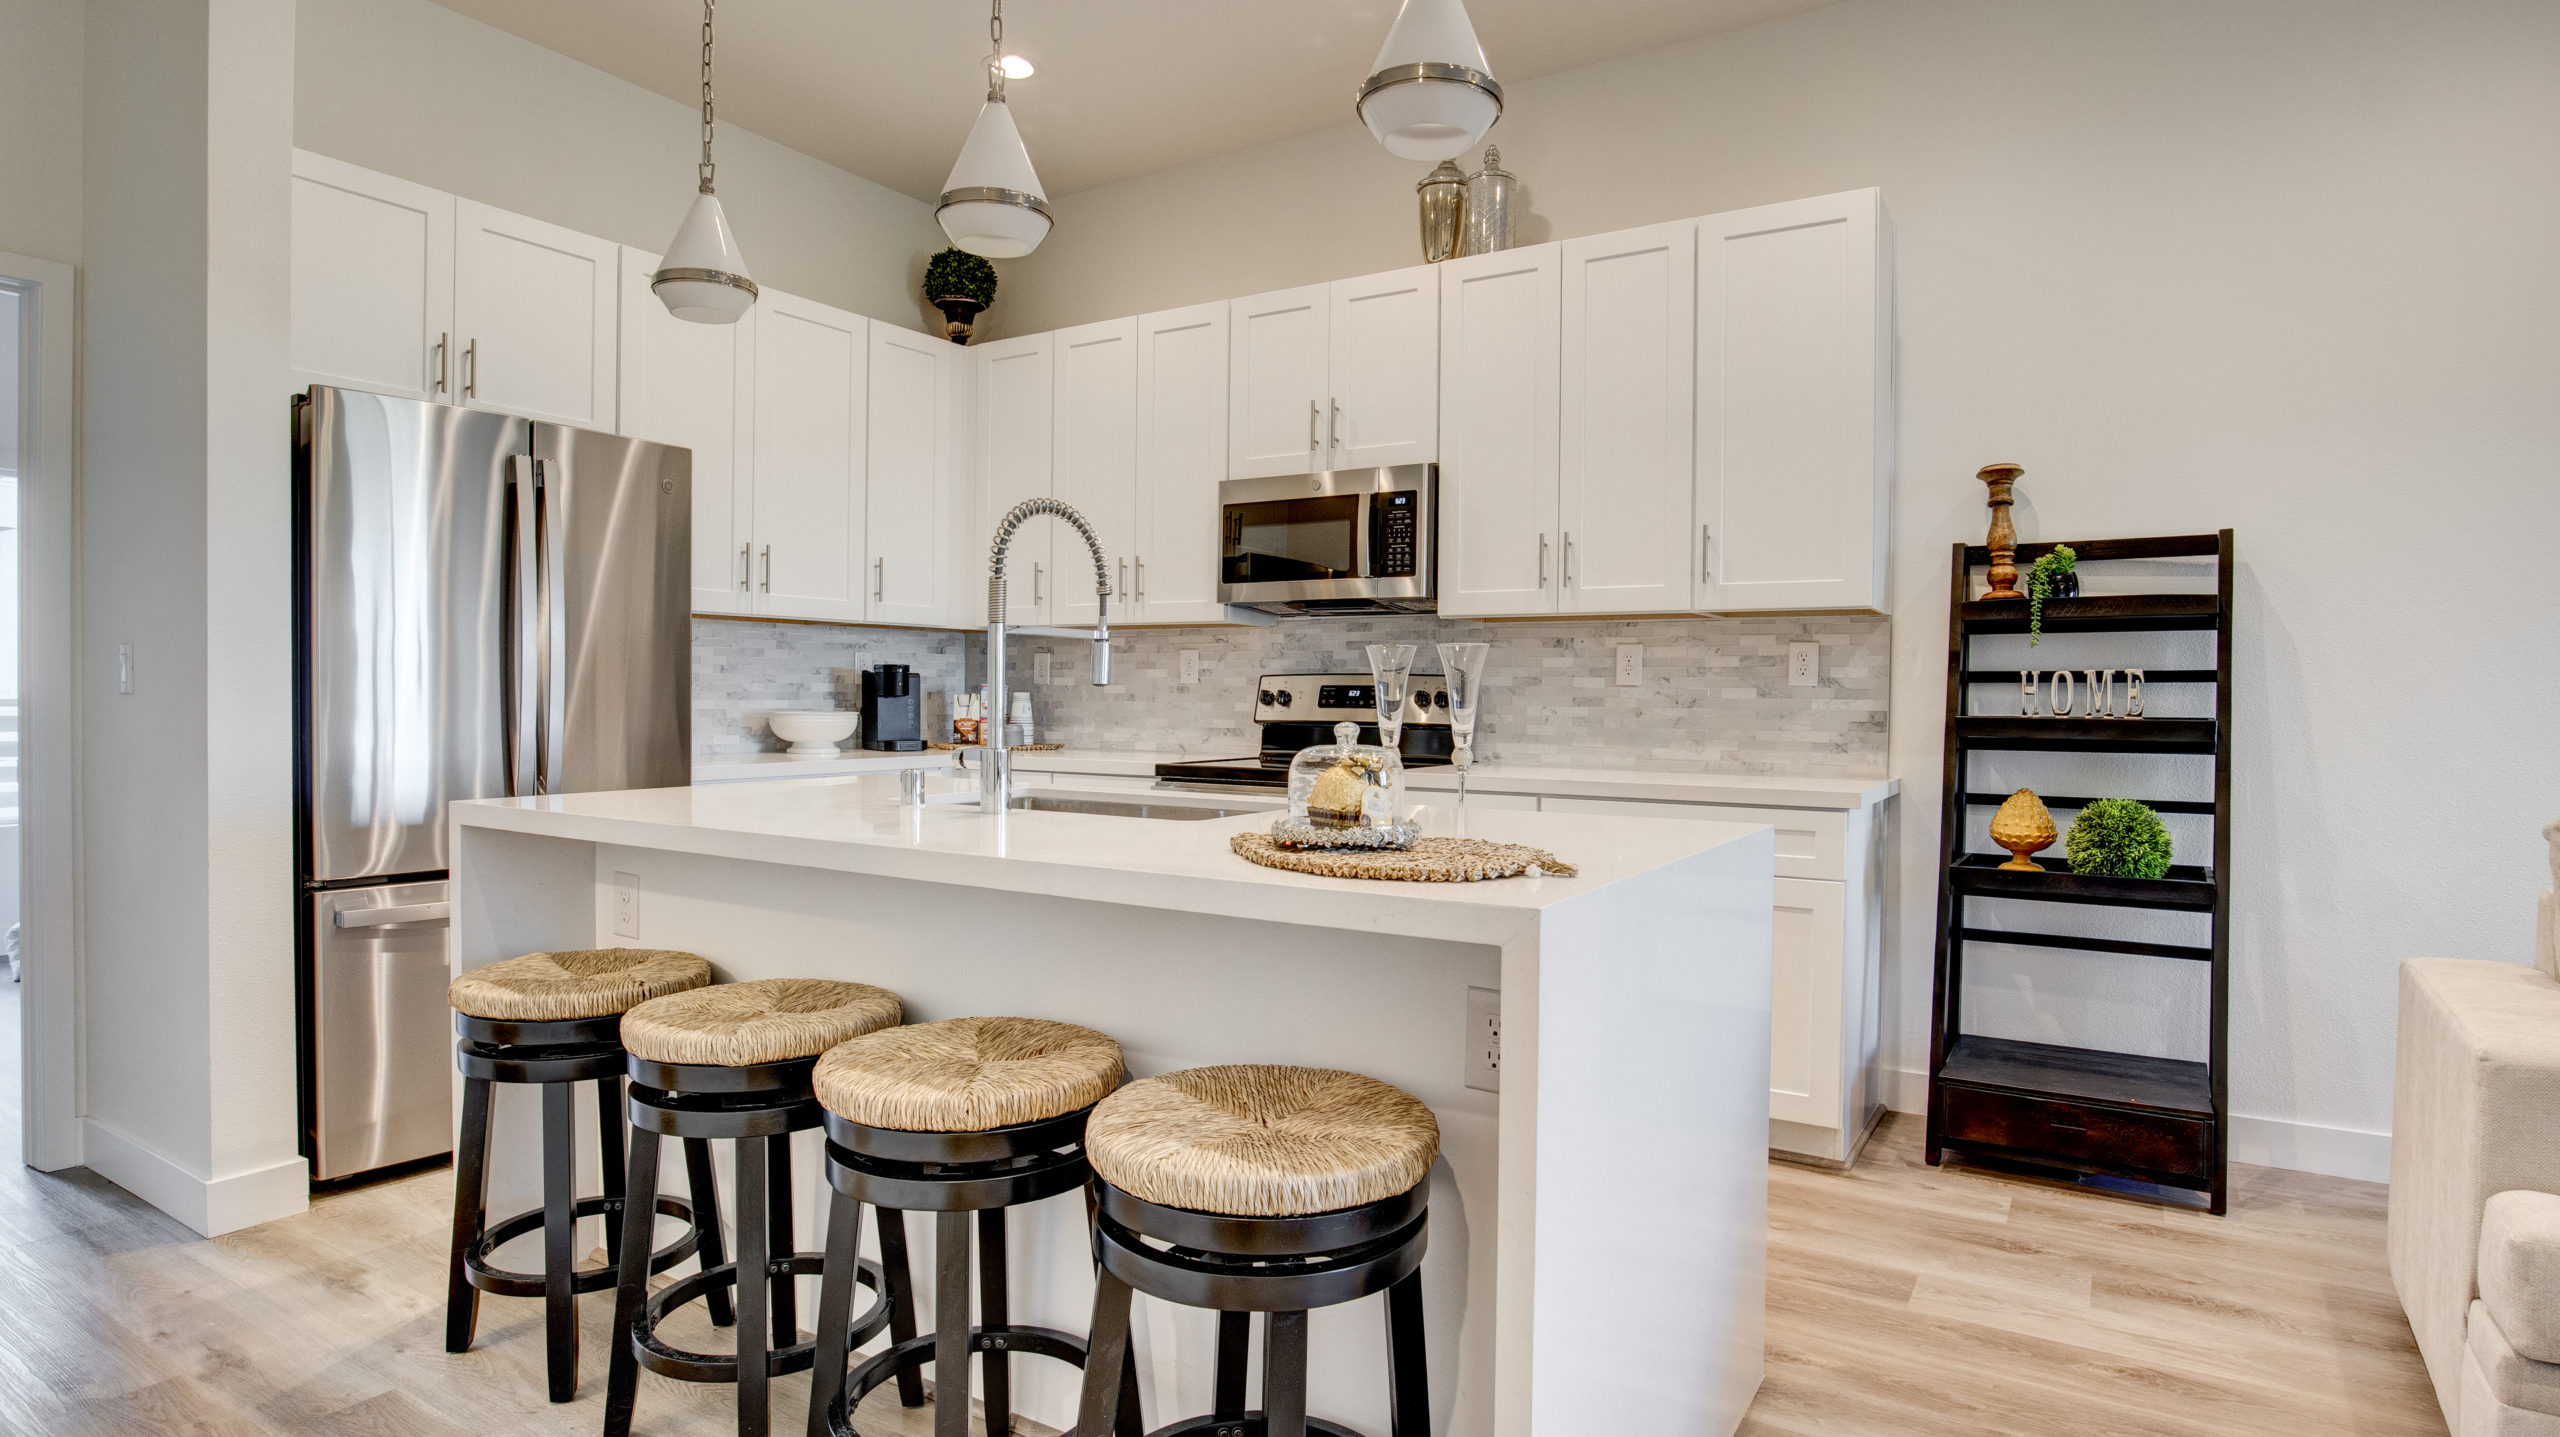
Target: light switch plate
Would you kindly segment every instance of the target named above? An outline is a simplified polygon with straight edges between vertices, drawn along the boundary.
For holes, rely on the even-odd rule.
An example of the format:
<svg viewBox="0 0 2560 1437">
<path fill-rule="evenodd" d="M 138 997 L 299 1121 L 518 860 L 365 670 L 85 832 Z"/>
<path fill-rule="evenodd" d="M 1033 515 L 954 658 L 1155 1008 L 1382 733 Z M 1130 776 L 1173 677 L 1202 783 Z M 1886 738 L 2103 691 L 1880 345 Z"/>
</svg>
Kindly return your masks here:
<svg viewBox="0 0 2560 1437">
<path fill-rule="evenodd" d="M 1788 682 L 1790 686 L 1812 687 L 1819 686 L 1819 643 L 1812 641 L 1796 641 L 1789 644 Z"/>
<path fill-rule="evenodd" d="M 1501 1026 L 1501 997 L 1500 990 L 1471 986 L 1467 990 L 1467 1051 L 1464 1085 L 1471 1089 L 1490 1092 L 1500 1092 Z"/>
<path fill-rule="evenodd" d="M 1179 650 L 1178 663 L 1179 673 L 1178 682 L 1183 685 L 1194 685 L 1200 682 L 1199 652 L 1195 650 Z"/>
<path fill-rule="evenodd" d="M 616 936 L 634 938 L 640 937 L 637 913 L 638 892 L 640 881 L 634 873 L 616 872 L 613 881 L 613 931 Z"/>
<path fill-rule="evenodd" d="M 1035 651 L 1033 658 L 1034 678 L 1036 683 L 1046 684 L 1052 682 L 1052 653 L 1047 650 Z"/>
<path fill-rule="evenodd" d="M 1639 644 L 1621 644 L 1614 647 L 1615 659 L 1614 682 L 1616 686 L 1639 686 L 1642 681 L 1642 663 L 1643 647 Z"/>
</svg>

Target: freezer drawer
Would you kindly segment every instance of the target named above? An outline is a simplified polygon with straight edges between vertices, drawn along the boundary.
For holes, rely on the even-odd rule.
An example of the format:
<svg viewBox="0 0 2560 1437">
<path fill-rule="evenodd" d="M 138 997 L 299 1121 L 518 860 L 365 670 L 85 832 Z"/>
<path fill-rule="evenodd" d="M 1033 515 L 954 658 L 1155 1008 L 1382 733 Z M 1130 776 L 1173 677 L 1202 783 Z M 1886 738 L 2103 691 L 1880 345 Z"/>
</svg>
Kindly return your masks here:
<svg viewBox="0 0 2560 1437">
<path fill-rule="evenodd" d="M 312 895 L 315 1139 L 313 1179 L 323 1181 L 450 1152 L 452 1044 L 446 945 L 448 884 L 437 882 L 327 891 Z"/>
</svg>

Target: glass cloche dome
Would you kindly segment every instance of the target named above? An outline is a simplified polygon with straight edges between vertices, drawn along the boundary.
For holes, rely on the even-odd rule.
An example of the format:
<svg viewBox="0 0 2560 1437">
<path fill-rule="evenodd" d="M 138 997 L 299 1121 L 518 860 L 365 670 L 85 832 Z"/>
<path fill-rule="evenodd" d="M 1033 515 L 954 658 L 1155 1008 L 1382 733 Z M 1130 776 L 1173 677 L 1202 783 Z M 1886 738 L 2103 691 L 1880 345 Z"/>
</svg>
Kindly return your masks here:
<svg viewBox="0 0 2560 1437">
<path fill-rule="evenodd" d="M 1419 833 L 1405 804 L 1403 763 L 1396 749 L 1358 742 L 1358 725 L 1347 721 L 1335 725 L 1335 743 L 1302 749 L 1292 761 L 1288 782 L 1289 813 L 1274 824 L 1273 838 L 1283 846 L 1313 848 L 1333 847 L 1408 848 Z"/>
</svg>

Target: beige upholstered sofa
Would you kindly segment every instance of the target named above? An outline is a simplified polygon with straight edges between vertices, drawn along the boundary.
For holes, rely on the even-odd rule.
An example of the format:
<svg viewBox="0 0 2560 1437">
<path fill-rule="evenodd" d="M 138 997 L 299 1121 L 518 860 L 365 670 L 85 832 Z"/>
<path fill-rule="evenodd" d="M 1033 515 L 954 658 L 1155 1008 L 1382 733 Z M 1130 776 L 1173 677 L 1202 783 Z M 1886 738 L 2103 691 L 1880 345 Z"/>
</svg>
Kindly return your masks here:
<svg viewBox="0 0 2560 1437">
<path fill-rule="evenodd" d="M 2388 1244 L 2393 1279 L 2454 1437 L 2560 1437 L 2560 920 L 2552 891 L 2542 893 L 2535 966 L 2472 960 L 2412 959 L 2401 968 Z M 2560 821 L 2544 830 L 2552 845 L 2555 884 L 2560 884 Z"/>
</svg>

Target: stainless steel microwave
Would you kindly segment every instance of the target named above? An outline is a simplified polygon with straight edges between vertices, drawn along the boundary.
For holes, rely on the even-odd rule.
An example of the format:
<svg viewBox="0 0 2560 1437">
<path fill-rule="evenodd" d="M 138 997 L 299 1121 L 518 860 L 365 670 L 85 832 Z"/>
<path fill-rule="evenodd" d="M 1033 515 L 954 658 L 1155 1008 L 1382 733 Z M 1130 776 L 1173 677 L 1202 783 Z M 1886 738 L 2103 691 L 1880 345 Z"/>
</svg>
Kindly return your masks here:
<svg viewBox="0 0 2560 1437">
<path fill-rule="evenodd" d="M 1437 465 L 1422 464 L 1222 481 L 1220 488 L 1222 520 L 1218 598 L 1224 604 L 1280 613 L 1436 612 Z"/>
</svg>

